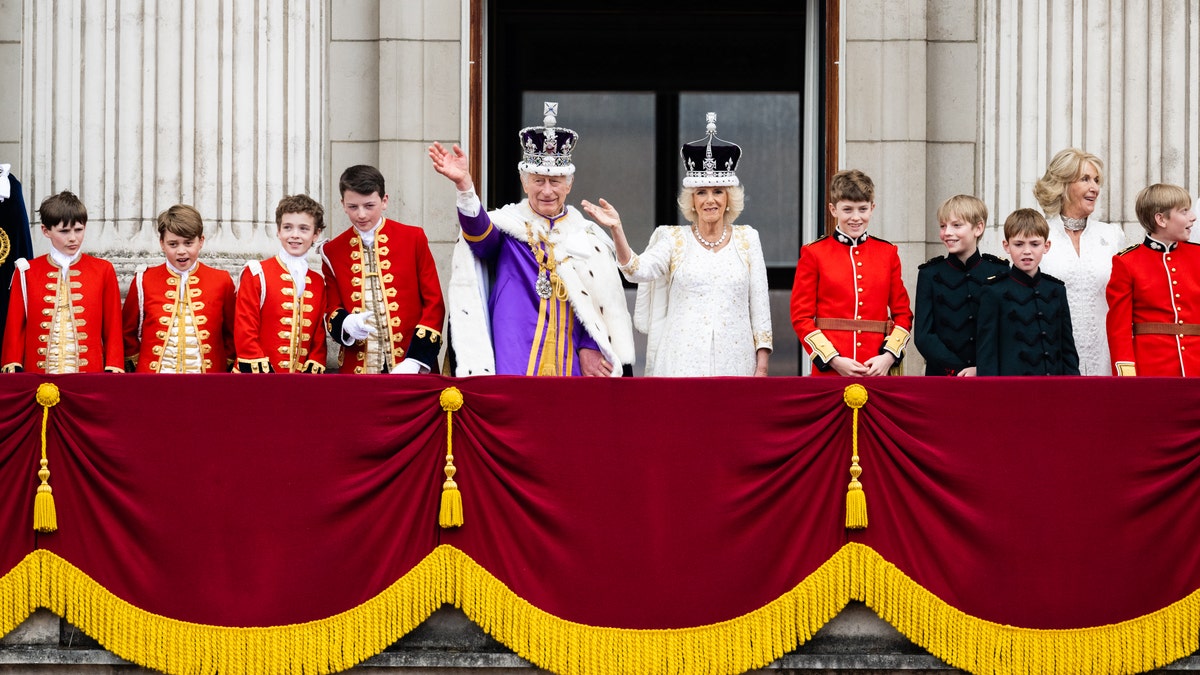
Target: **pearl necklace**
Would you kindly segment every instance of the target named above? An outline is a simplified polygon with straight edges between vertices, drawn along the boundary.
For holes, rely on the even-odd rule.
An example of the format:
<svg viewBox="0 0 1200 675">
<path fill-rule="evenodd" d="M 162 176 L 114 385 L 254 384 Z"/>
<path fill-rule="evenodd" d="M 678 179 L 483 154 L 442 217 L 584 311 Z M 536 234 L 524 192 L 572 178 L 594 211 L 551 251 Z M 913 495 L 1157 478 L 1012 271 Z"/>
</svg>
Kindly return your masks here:
<svg viewBox="0 0 1200 675">
<path fill-rule="evenodd" d="M 697 225 L 693 223 L 692 228 L 695 237 L 699 242 L 707 247 L 711 250 L 723 244 L 728 235 L 729 231 L 728 226 L 723 227 L 722 236 L 715 242 L 711 242 L 703 238 L 700 233 Z"/>
</svg>

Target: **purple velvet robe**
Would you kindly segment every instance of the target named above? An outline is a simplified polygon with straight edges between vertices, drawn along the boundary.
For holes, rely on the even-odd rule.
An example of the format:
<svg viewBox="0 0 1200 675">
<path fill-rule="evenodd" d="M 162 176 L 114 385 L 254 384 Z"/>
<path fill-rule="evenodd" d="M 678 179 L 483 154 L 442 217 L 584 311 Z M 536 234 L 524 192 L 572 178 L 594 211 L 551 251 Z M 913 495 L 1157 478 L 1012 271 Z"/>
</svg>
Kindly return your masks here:
<svg viewBox="0 0 1200 675">
<path fill-rule="evenodd" d="M 494 273 L 488 303 L 497 374 L 536 374 L 540 365 L 539 358 L 547 336 L 543 335 L 536 345 L 532 343 L 538 332 L 539 321 L 546 318 L 539 316 L 541 300 L 536 294 L 535 285 L 539 269 L 537 261 L 527 242 L 512 237 L 493 227 L 486 211 L 481 208 L 476 216 L 468 216 L 458 212 L 460 225 L 473 254 L 485 262 Z M 562 330 L 558 338 L 560 344 L 572 344 L 574 349 L 570 359 L 570 375 L 580 375 L 578 349 L 598 349 L 597 345 L 572 311 L 569 332 Z M 552 229 L 557 218 L 547 220 Z M 486 232 L 486 236 L 478 241 L 471 241 Z M 559 369 L 565 374 L 566 366 L 564 362 Z"/>
</svg>

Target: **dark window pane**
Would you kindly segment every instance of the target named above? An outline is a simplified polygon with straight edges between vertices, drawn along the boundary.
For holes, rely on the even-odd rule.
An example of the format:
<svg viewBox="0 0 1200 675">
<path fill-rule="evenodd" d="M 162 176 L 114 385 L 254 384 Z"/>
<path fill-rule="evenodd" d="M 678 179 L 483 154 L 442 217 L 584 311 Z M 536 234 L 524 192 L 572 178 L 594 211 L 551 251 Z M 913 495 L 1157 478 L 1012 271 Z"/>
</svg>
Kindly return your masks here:
<svg viewBox="0 0 1200 675">
<path fill-rule="evenodd" d="M 645 247 L 652 229 L 655 199 L 655 98 L 653 94 L 616 92 L 562 92 L 526 91 L 522 100 L 522 117 L 525 126 L 542 125 L 544 101 L 559 102 L 557 125 L 579 133 L 579 143 L 572 156 L 576 174 L 568 202 L 576 207 L 583 198 L 594 203 L 602 196 L 619 210 L 624 228 L 633 248 L 639 252 Z M 517 136 L 515 132 L 512 136 L 515 145 Z"/>
<path fill-rule="evenodd" d="M 746 205 L 738 223 L 752 225 L 759 231 L 768 266 L 776 265 L 791 266 L 795 264 L 795 253 L 799 250 L 800 176 L 800 97 L 798 92 L 774 93 L 708 93 L 684 92 L 679 97 L 679 123 L 680 137 L 677 145 L 703 138 L 705 133 L 705 113 L 717 112 L 717 135 L 724 140 L 736 143 L 742 148 L 742 157 L 737 170 L 738 177 L 746 191 Z M 684 170 L 680 161 L 678 171 L 681 182 Z"/>
</svg>

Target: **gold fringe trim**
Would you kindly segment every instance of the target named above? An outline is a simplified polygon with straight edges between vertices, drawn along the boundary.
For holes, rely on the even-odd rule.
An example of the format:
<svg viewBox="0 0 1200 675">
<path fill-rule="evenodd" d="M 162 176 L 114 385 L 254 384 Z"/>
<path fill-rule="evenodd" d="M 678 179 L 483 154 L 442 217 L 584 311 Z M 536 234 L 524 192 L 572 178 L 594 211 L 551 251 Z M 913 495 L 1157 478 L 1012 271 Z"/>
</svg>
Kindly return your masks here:
<svg viewBox="0 0 1200 675">
<path fill-rule="evenodd" d="M 991 622 L 965 614 L 929 592 L 868 546 L 852 543 L 843 547 L 834 557 L 844 556 L 848 561 L 853 584 L 850 599 L 862 601 L 913 642 L 954 667 L 970 672 L 1003 675 L 1067 675 L 1079 673 L 1104 673 L 1114 675 L 1130 675 L 1158 668 L 1195 652 L 1200 648 L 1200 590 L 1158 611 L 1120 623 L 1084 628 L 1053 630 L 1021 628 Z"/>
<path fill-rule="evenodd" d="M 0 636 L 6 635 L 15 629 L 32 614 L 39 605 L 35 591 L 38 587 L 39 571 L 35 553 L 29 554 L 19 563 L 0 578 Z"/>
<path fill-rule="evenodd" d="M 380 652 L 419 625 L 443 603 L 447 575 L 443 555 L 432 554 L 381 593 L 350 611 L 306 623 L 264 627 L 223 627 L 176 620 L 142 610 L 110 593 L 78 568 L 51 552 L 39 549 L 25 558 L 38 566 L 38 605 L 48 608 L 100 642 L 109 651 L 136 664 L 174 675 L 218 674 L 233 675 L 292 673 L 332 673 L 345 670 Z"/>
<path fill-rule="evenodd" d="M 1156 612 L 1117 624 L 1065 630 L 1042 630 L 1013 627 L 971 617 L 940 600 L 866 545 L 849 543 L 788 592 L 763 607 L 727 621 L 689 628 L 644 630 L 589 626 L 556 617 L 526 602 L 464 552 L 447 545 L 439 546 L 402 578 L 362 605 L 328 618 L 300 624 L 247 628 L 204 625 L 175 620 L 141 610 L 111 594 L 75 566 L 50 551 L 36 550 L 0 579 L 0 631 L 9 632 L 41 605 L 70 621 L 119 657 L 173 675 L 304 673 L 330 673 L 344 670 L 380 652 L 421 623 L 443 603 L 452 603 L 492 636 L 535 665 L 562 675 L 736 673 L 763 667 L 807 641 L 851 600 L 861 600 L 915 643 L 955 667 L 974 673 L 1063 675 L 1090 672 L 1130 675 L 1160 667 L 1200 649 L 1200 590 Z"/>
<path fill-rule="evenodd" d="M 457 579 L 453 601 L 473 622 L 522 657 L 540 667 L 561 675 L 738 673 L 765 666 L 808 640 L 846 605 L 848 577 L 847 557 L 837 554 L 783 596 L 748 614 L 715 624 L 677 629 L 628 629 L 588 626 L 554 616 L 528 603 L 463 552 L 451 547 L 441 546 Z"/>
</svg>

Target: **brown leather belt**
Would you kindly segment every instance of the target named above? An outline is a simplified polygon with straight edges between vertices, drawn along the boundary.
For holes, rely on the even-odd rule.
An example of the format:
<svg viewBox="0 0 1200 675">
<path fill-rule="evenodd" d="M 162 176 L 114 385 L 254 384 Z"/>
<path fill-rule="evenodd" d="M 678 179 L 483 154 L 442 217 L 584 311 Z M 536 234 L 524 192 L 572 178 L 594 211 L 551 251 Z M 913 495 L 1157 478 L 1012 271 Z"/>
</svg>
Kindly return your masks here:
<svg viewBox="0 0 1200 675">
<path fill-rule="evenodd" d="M 818 329 L 825 330 L 856 331 L 861 331 L 889 335 L 894 327 L 894 321 L 845 319 L 841 318 L 815 318 L 815 324 Z"/>
<path fill-rule="evenodd" d="M 1133 335 L 1139 335 L 1154 334 L 1165 335 L 1188 336 L 1200 336 L 1200 324 L 1184 324 L 1145 322 L 1143 323 L 1135 323 L 1133 326 Z"/>
</svg>

